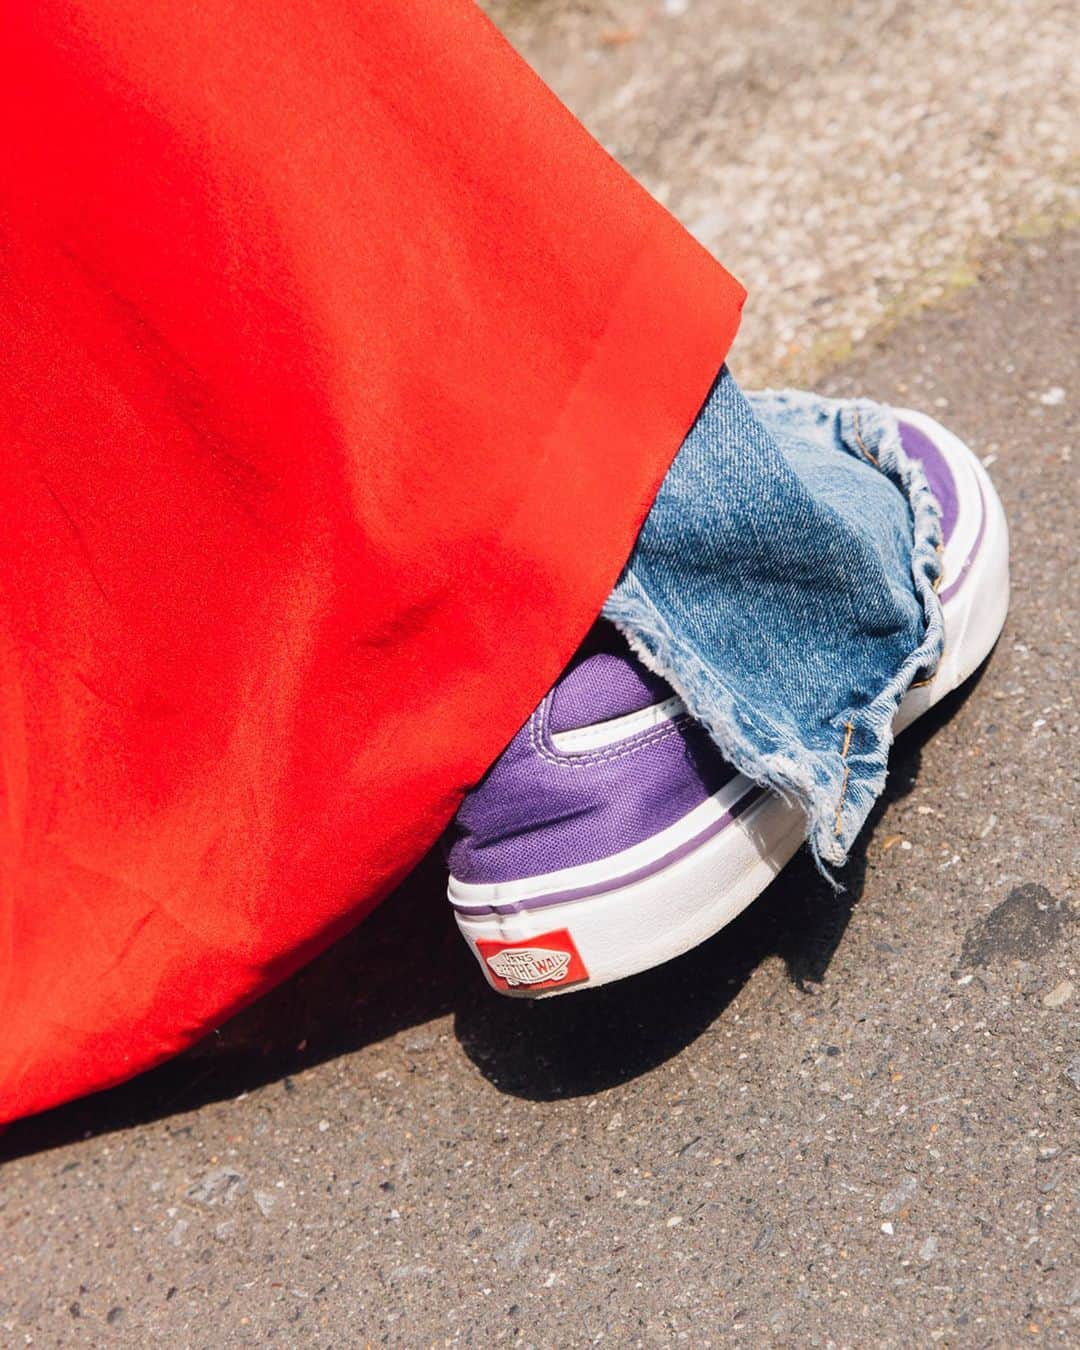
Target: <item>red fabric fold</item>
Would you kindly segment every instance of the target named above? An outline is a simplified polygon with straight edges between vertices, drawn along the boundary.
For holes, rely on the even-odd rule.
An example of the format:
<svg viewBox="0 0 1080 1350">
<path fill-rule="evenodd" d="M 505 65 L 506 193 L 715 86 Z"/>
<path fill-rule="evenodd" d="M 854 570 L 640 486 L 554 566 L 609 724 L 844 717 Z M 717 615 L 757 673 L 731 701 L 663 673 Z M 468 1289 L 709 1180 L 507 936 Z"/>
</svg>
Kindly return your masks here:
<svg viewBox="0 0 1080 1350">
<path fill-rule="evenodd" d="M 0 555 L 0 1120 L 31 1112 L 121 1080 L 181 1049 L 356 923 L 420 857 L 571 655 L 617 576 L 658 485 L 720 366 L 736 328 L 743 291 L 591 138 L 466 0 L 336 2 L 40 0 L 14 9 L 0 60 L 0 350 L 0 486 L 5 506 Z"/>
</svg>

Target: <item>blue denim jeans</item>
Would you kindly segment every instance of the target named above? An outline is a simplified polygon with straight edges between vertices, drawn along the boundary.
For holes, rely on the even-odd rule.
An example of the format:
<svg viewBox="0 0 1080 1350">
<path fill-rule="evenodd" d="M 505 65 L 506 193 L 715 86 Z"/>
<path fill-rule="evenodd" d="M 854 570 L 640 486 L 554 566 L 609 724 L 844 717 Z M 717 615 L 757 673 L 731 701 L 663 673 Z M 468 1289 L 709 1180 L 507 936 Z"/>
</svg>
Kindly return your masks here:
<svg viewBox="0 0 1080 1350">
<path fill-rule="evenodd" d="M 665 478 L 622 575 L 603 609 L 647 665 L 666 678 L 732 763 L 747 776 L 801 803 L 807 814 L 809 842 L 819 864 L 841 864 L 884 784 L 894 713 L 914 677 L 931 672 L 941 652 L 944 625 L 934 585 L 939 570 L 940 514 L 920 468 L 905 456 L 891 410 L 868 401 L 839 401 L 791 391 L 744 395 L 725 367 Z"/>
</svg>

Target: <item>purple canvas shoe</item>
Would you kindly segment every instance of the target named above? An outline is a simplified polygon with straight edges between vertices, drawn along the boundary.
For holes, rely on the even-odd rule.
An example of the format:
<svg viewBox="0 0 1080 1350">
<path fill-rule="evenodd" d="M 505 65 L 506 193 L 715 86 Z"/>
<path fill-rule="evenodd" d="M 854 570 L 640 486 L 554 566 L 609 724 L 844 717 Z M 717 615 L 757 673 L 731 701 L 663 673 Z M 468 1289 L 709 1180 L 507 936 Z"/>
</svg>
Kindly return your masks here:
<svg viewBox="0 0 1080 1350">
<path fill-rule="evenodd" d="M 663 680 L 645 669 L 612 632 L 608 649 L 579 655 L 458 811 L 451 848 L 449 895 L 459 926 L 493 988 L 509 995 L 539 997 L 602 984 L 662 963 L 694 947 L 724 926 L 760 893 L 795 852 L 805 834 L 803 811 L 735 772 Z M 944 547 L 940 593 L 945 618 L 946 648 L 933 679 L 910 689 L 896 715 L 898 731 L 969 676 L 990 651 L 1003 623 L 1008 601 L 1008 539 L 1003 510 L 986 473 L 972 452 L 942 426 L 918 412 L 898 411 L 904 449 L 921 463 L 941 507 Z"/>
</svg>

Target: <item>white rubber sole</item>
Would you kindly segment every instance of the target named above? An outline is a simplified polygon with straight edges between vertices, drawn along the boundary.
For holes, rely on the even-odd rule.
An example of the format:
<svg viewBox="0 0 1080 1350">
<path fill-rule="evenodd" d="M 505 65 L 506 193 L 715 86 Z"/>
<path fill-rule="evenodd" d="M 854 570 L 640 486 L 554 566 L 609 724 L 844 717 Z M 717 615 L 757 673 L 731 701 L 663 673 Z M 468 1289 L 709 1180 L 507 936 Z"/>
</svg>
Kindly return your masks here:
<svg viewBox="0 0 1080 1350">
<path fill-rule="evenodd" d="M 691 851 L 677 850 L 670 864 L 634 869 L 647 874 L 586 896 L 533 908 L 512 908 L 544 892 L 546 879 L 533 878 L 502 888 L 489 898 L 508 912 L 455 913 L 458 925 L 492 988 L 512 997 L 548 997 L 602 985 L 669 961 L 705 941 L 731 921 L 764 890 L 795 853 L 806 835 L 802 809 L 741 779 L 744 790 L 738 801 L 744 811 Z M 963 516 L 943 559 L 942 593 L 946 635 L 944 652 L 933 680 L 908 692 L 893 723 L 897 733 L 971 676 L 990 652 L 1004 624 L 1009 599 L 1008 534 L 1003 508 L 986 472 L 966 444 L 925 414 L 897 409 L 898 415 L 930 436 L 949 461 L 956 477 Z M 580 962 L 581 977 L 573 983 L 544 983 L 544 961 L 566 964 L 559 943 L 568 944 Z M 450 901 L 477 909 L 484 888 L 465 886 L 450 878 Z M 503 965 L 479 944 L 514 948 Z M 547 890 L 570 889 L 563 877 Z M 640 845 L 633 862 L 648 861 Z M 658 855 L 671 843 L 656 843 Z M 731 805 L 731 784 L 723 805 Z"/>
</svg>

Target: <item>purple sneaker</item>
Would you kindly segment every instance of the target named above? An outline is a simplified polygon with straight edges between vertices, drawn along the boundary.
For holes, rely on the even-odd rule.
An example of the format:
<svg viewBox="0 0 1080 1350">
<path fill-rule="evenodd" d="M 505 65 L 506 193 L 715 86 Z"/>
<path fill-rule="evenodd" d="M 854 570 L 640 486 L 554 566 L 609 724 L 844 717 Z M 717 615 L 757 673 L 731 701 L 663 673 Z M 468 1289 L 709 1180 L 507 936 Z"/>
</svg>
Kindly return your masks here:
<svg viewBox="0 0 1080 1350">
<path fill-rule="evenodd" d="M 458 924 L 493 988 L 508 995 L 537 997 L 603 984 L 670 960 L 710 937 L 750 903 L 788 861 L 806 834 L 802 811 L 735 772 L 664 681 L 644 668 L 613 633 L 609 648 L 578 656 L 458 811 L 451 850 L 449 896 Z M 941 596 L 945 618 L 946 647 L 934 679 L 910 690 L 897 713 L 898 731 L 968 677 L 988 654 L 1002 627 L 1008 602 L 1008 542 L 1004 514 L 995 490 L 974 454 L 946 429 L 921 413 L 898 411 L 905 450 L 921 462 L 942 510 L 944 545 Z"/>
</svg>

